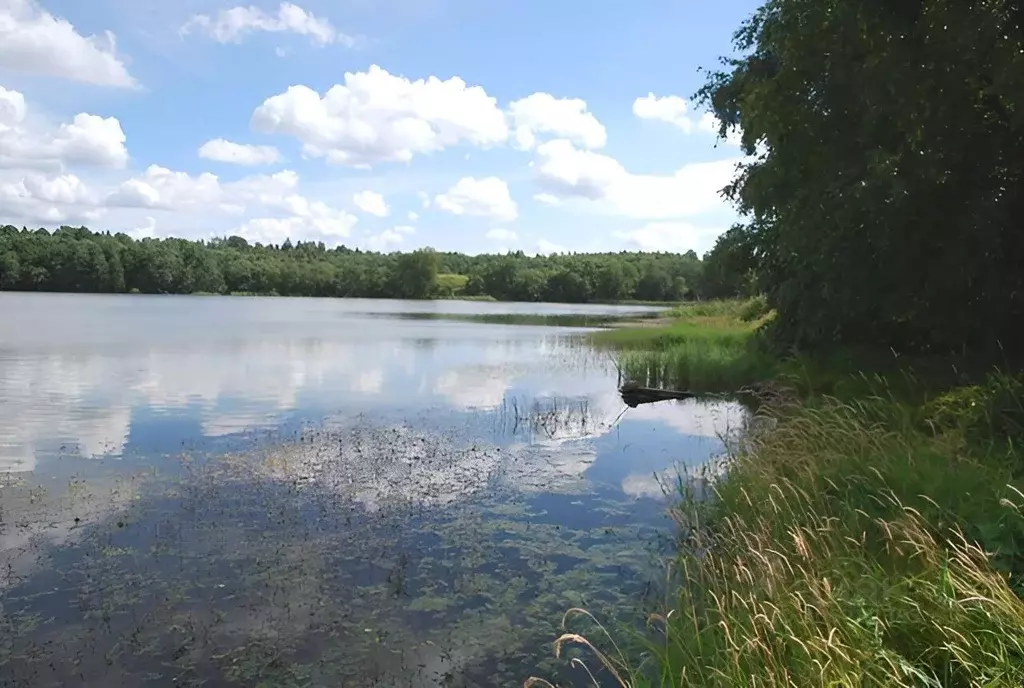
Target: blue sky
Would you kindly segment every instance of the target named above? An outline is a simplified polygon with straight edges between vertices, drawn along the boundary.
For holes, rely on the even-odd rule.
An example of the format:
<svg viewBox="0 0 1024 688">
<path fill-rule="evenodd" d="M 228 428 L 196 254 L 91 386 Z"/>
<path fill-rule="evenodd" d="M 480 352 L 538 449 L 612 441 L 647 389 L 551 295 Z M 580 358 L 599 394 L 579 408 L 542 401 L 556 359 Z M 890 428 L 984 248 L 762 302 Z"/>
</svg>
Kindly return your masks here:
<svg viewBox="0 0 1024 688">
<path fill-rule="evenodd" d="M 0 0 L 0 221 L 32 226 L 76 224 L 145 236 L 207 237 L 240 234 L 254 241 L 313 240 L 384 250 L 406 250 L 421 246 L 476 252 L 522 249 L 531 252 L 637 249 L 704 252 L 735 219 L 735 213 L 717 194 L 742 156 L 734 140 L 717 140 L 714 120 L 687 101 L 702 81 L 698 67 L 715 68 L 719 56 L 730 53 L 732 32 L 757 7 L 755 0 L 594 2 L 485 2 L 466 0 L 250 0 L 180 0 L 174 3 L 138 0 Z"/>
</svg>

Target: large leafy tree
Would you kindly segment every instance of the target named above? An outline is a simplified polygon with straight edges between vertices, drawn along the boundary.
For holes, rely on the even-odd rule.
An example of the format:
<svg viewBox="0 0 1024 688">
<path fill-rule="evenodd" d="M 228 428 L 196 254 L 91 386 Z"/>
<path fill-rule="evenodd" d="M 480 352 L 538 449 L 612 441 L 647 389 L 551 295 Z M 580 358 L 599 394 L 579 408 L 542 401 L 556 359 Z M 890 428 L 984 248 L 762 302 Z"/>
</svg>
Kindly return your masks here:
<svg viewBox="0 0 1024 688">
<path fill-rule="evenodd" d="M 752 156 L 728 191 L 741 210 L 758 257 L 758 274 L 771 304 L 778 309 L 777 334 L 790 344 L 830 347 L 838 342 L 921 350 L 1008 348 L 1024 343 L 1024 26 L 1024 5 L 1015 0 L 768 0 L 735 36 L 739 56 L 712 75 L 698 96 L 713 108 L 725 128 L 741 126 L 745 151 Z"/>
<path fill-rule="evenodd" d="M 437 253 L 431 249 L 421 249 L 408 253 L 402 254 L 398 257 L 397 266 L 394 276 L 395 284 L 393 291 L 398 297 L 417 299 L 428 298 L 434 294 L 439 270 L 439 259 Z"/>
<path fill-rule="evenodd" d="M 746 228 L 738 224 L 717 238 L 714 247 L 703 257 L 704 268 L 701 281 L 700 294 L 702 298 L 729 298 L 751 296 L 756 292 L 757 259 L 752 238 Z"/>
</svg>

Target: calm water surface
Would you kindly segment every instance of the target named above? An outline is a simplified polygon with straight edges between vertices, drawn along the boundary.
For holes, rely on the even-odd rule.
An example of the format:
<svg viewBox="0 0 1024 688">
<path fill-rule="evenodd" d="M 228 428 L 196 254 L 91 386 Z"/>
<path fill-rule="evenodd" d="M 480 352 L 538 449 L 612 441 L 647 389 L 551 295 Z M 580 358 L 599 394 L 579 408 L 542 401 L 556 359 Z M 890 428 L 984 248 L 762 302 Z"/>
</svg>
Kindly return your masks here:
<svg viewBox="0 0 1024 688">
<path fill-rule="evenodd" d="M 618 397 L 615 363 L 586 344 L 587 327 L 652 310 L 639 307 L 407 301 L 0 294 L 0 685 L 7 686 L 319 686 L 512 686 L 535 674 L 569 685 L 587 685 L 586 678 L 550 655 L 563 610 L 581 605 L 611 624 L 636 624 L 664 572 L 660 562 L 672 540 L 662 492 L 682 467 L 698 466 L 722 449 L 719 436 L 742 424 L 742 410 L 729 403 L 664 403 L 627 409 Z"/>
</svg>

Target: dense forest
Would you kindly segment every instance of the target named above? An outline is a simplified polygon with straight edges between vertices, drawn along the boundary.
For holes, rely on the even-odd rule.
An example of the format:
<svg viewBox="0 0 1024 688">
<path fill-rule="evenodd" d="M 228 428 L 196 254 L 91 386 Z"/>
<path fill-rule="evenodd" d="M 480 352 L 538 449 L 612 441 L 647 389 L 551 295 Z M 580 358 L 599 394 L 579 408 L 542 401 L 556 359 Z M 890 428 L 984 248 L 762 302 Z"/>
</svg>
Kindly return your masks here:
<svg viewBox="0 0 1024 688">
<path fill-rule="evenodd" d="M 709 280 L 704 279 L 705 265 L 717 262 L 713 252 L 703 261 L 694 253 L 623 253 L 528 256 L 520 252 L 503 255 L 465 255 L 424 249 L 407 253 L 381 254 L 340 247 L 327 249 L 323 243 L 287 241 L 279 246 L 252 245 L 238 236 L 202 242 L 179 239 L 134 239 L 128 235 L 94 232 L 82 227 L 62 227 L 54 231 L 0 226 L 0 290 L 111 293 L 134 292 L 152 294 L 229 293 L 337 297 L 424 298 L 451 296 L 490 296 L 500 300 L 576 302 L 639 300 L 662 301 L 727 296 L 748 286 L 742 279 L 723 279 L 720 270 L 709 270 Z"/>
<path fill-rule="evenodd" d="M 854 345 L 898 351 L 1020 353 L 1024 344 L 1024 6 L 1017 0 L 850 0 L 768 0 L 736 34 L 737 57 L 726 59 L 696 96 L 720 118 L 723 132 L 737 126 L 750 159 L 727 192 L 744 215 L 744 222 L 718 242 L 726 274 L 748 273 L 778 313 L 773 335 L 784 345 L 818 349 Z"/>
</svg>

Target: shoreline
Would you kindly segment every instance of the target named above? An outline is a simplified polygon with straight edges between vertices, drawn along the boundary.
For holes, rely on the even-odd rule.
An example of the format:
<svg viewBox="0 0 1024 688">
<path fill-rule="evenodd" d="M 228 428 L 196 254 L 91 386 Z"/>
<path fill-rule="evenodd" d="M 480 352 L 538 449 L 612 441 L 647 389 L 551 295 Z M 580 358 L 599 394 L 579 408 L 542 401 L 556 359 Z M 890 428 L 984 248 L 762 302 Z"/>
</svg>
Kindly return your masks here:
<svg viewBox="0 0 1024 688">
<path fill-rule="evenodd" d="M 643 651 L 607 664 L 635 686 L 658 676 L 687 676 L 693 685 L 744 685 L 754 678 L 788 677 L 798 685 L 818 685 L 826 666 L 830 684 L 856 685 L 867 676 L 885 682 L 944 672 L 1024 678 L 1024 624 L 1024 561 L 1016 544 L 1024 541 L 1024 415 L 1024 376 L 990 368 L 987 373 L 950 375 L 948 370 L 987 370 L 980 361 L 918 359 L 776 356 L 763 345 L 759 330 L 773 318 L 769 313 L 752 322 L 741 319 L 744 303 L 683 305 L 668 316 L 618 324 L 594 335 L 598 343 L 614 351 L 627 380 L 705 395 L 759 388 L 757 417 L 772 421 L 723 457 L 723 473 L 710 466 L 682 482 L 670 513 L 681 535 L 666 599 L 672 602 L 655 615 L 660 621 L 643 639 Z M 594 642 L 602 651 L 609 649 L 603 633 L 569 628 L 559 644 Z M 937 646 L 963 648 L 932 665 L 924 660 Z M 860 618 L 870 618 L 883 635 L 864 634 Z"/>
</svg>

